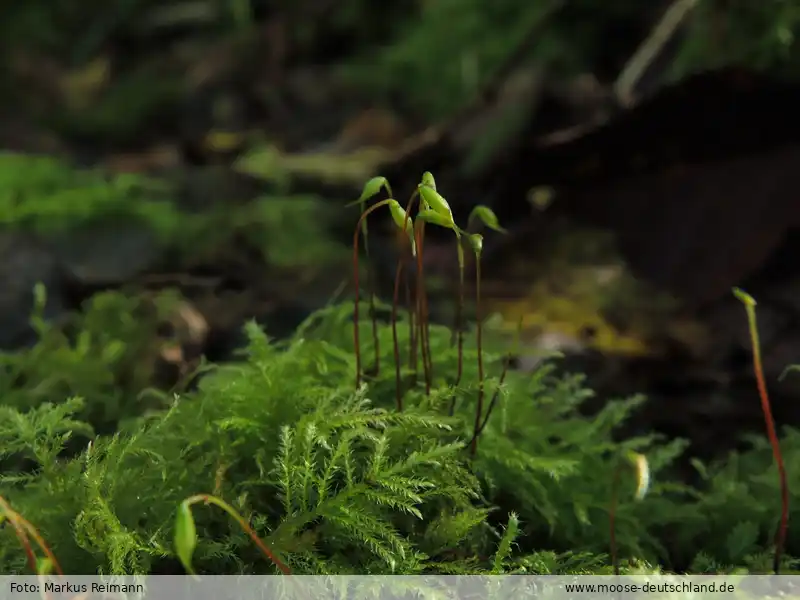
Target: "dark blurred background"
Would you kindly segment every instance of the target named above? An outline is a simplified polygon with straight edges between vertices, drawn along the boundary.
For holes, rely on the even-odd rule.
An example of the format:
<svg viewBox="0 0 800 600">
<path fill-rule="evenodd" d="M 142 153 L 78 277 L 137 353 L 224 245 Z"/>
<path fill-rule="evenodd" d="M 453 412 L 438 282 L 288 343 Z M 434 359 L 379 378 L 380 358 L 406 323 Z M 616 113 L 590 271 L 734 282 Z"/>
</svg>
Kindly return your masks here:
<svg viewBox="0 0 800 600">
<path fill-rule="evenodd" d="M 797 250 L 800 221 L 800 4 L 795 0 L 650 0 L 398 0 L 335 2 L 327 0 L 31 0 L 3 5 L 0 22 L 0 273 L 0 346 L 12 353 L 33 346 L 38 336 L 28 324 L 36 281 L 48 289 L 44 318 L 56 324 L 108 289 L 149 294 L 178 289 L 182 299 L 159 329 L 158 367 L 144 382 L 170 388 L 203 357 L 230 360 L 245 320 L 257 318 L 272 336 L 286 335 L 311 312 L 351 287 L 350 245 L 358 211 L 344 208 L 372 175 L 386 175 L 403 203 L 424 170 L 432 171 L 460 221 L 479 203 L 493 207 L 509 234 L 486 234 L 486 327 L 498 344 L 510 340 L 521 317 L 524 325 L 519 368 L 532 368 L 546 351 L 565 352 L 564 367 L 586 372 L 601 401 L 610 396 L 641 392 L 652 398 L 637 425 L 691 438 L 705 454 L 730 447 L 736 431 L 764 429 L 753 382 L 744 310 L 729 290 L 742 285 L 758 299 L 766 366 L 779 422 L 800 424 L 798 377 L 779 375 L 800 356 Z M 451 323 L 455 254 L 450 237 L 432 235 L 427 254 L 436 317 Z M 397 241 L 378 216 L 371 230 L 371 269 L 380 292 L 389 293 Z M 131 319 L 116 307 L 109 319 Z"/>
</svg>

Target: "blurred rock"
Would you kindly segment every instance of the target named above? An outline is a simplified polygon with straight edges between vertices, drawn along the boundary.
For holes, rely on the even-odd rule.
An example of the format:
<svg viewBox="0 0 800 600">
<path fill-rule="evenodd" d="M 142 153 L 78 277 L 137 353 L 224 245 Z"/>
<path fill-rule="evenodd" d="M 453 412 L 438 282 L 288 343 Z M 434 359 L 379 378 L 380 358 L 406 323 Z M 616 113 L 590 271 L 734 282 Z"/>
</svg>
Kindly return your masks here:
<svg viewBox="0 0 800 600">
<path fill-rule="evenodd" d="M 47 319 L 56 319 L 68 309 L 68 302 L 63 293 L 68 274 L 63 264 L 52 251 L 32 236 L 4 231 L 0 233 L 0 349 L 9 351 L 32 345 L 36 342 L 36 335 L 29 322 L 34 306 L 33 288 L 38 283 L 43 283 L 47 292 L 47 300 L 43 317 Z"/>
<path fill-rule="evenodd" d="M 55 252 L 82 284 L 88 286 L 98 286 L 125 283 L 154 265 L 162 257 L 162 248 L 156 233 L 151 226 L 143 221 L 138 222 L 134 219 L 109 218 L 82 226 L 52 237 L 51 244 Z"/>
</svg>

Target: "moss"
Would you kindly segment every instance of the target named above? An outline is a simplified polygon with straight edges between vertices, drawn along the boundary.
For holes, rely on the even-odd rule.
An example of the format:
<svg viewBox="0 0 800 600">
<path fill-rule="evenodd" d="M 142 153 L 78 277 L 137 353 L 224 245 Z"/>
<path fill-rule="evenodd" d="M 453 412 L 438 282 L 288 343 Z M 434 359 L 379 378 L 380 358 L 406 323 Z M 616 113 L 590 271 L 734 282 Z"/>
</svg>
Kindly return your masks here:
<svg viewBox="0 0 800 600">
<path fill-rule="evenodd" d="M 618 536 L 623 555 L 642 558 L 638 565 L 695 561 L 695 568 L 736 564 L 758 568 L 762 534 L 773 524 L 774 478 L 762 476 L 771 456 L 765 442 L 723 467 L 702 467 L 709 485 L 699 496 L 662 475 L 684 446 L 679 442 L 663 444 L 650 437 L 614 443 L 611 432 L 643 399 L 611 403 L 593 421 L 585 421 L 575 411 L 591 394 L 576 377 L 555 378 L 548 366 L 531 377 L 509 373 L 497 414 L 485 430 L 477 460 L 470 462 L 462 444 L 469 429 L 473 390 L 465 384 L 455 417 L 446 417 L 435 407 L 449 398 L 445 386 L 428 398 L 422 391 L 409 392 L 404 413 L 393 412 L 392 375 L 378 379 L 359 393 L 351 390 L 353 362 L 347 325 L 350 309 L 340 305 L 313 316 L 287 344 L 274 344 L 253 324 L 247 328 L 250 341 L 245 362 L 216 369 L 202 380 L 198 390 L 178 397 L 166 411 L 129 422 L 116 436 L 99 436 L 76 458 L 58 458 L 66 432 L 86 432 L 74 419 L 86 403 L 57 401 L 24 410 L 3 406 L 0 454 L 27 457 L 25 470 L 5 467 L 0 493 L 39 528 L 69 573 L 144 573 L 169 569 L 175 511 L 183 497 L 210 491 L 229 501 L 296 573 L 338 573 L 513 572 L 524 567 L 529 572 L 606 572 L 607 521 L 611 460 L 622 447 L 647 452 L 655 475 L 650 496 L 640 503 L 633 500 L 634 480 L 618 509 Z M 198 571 L 211 573 L 270 572 L 271 568 L 222 514 L 196 510 L 200 538 L 194 561 Z M 7 528 L 1 532 L 0 569 L 8 574 L 25 571 L 25 559 Z M 445 350 L 450 332 L 436 327 L 431 333 L 441 370 L 453 370 L 455 355 Z M 511 550 L 494 536 L 497 528 L 511 525 L 509 519 L 520 519 Z M 800 450 L 799 434 L 789 431 L 783 442 L 789 465 Z M 467 360 L 464 381 L 475 380 Z M 497 385 L 495 368 L 486 385 Z M 380 333 L 385 343 L 390 335 L 385 326 Z"/>
<path fill-rule="evenodd" d="M 69 315 L 58 325 L 46 322 L 42 317 L 46 300 L 44 289 L 38 286 L 36 296 L 36 308 L 31 320 L 40 340 L 33 348 L 0 354 L 3 367 L 0 383 L 4 406 L 25 411 L 75 396 L 83 399 L 83 408 L 75 417 L 87 422 L 96 430 L 108 433 L 116 430 L 121 421 L 139 415 L 146 410 L 163 406 L 161 399 L 139 397 L 152 383 L 159 354 L 165 341 L 157 335 L 159 326 L 172 317 L 177 306 L 178 296 L 173 292 L 163 292 L 155 296 L 108 291 L 96 294 L 87 301 L 81 311 Z"/>
<path fill-rule="evenodd" d="M 74 574 L 181 572 L 174 536 L 177 522 L 186 541 L 186 513 L 177 511 L 185 499 L 211 493 L 229 505 L 293 574 L 545 573 L 609 573 L 610 505 L 619 458 L 634 452 L 647 457 L 651 482 L 647 498 L 636 499 L 637 479 L 630 473 L 622 475 L 614 529 L 619 555 L 632 560 L 622 571 L 637 573 L 679 569 L 693 572 L 766 571 L 768 567 L 767 533 L 772 529 L 778 498 L 769 443 L 754 437 L 751 451 L 731 455 L 724 464 L 695 464 L 704 486 L 695 489 L 669 478 L 670 466 L 686 449 L 685 442 L 646 435 L 620 441 L 614 439 L 619 426 L 646 400 L 640 397 L 611 401 L 589 420 L 579 410 L 592 393 L 579 375 L 556 375 L 553 363 L 544 363 L 531 374 L 503 371 L 500 355 L 487 351 L 479 368 L 476 331 L 467 331 L 462 352 L 453 347 L 447 327 L 430 326 L 430 347 L 436 374 L 429 394 L 420 383 L 403 387 L 404 409 L 395 410 L 395 373 L 386 368 L 354 387 L 353 304 L 332 305 L 311 316 L 291 338 L 279 343 L 251 322 L 246 328 L 248 343 L 241 362 L 209 368 L 194 390 L 169 398 L 154 412 L 136 404 L 113 404 L 116 387 L 107 380 L 125 354 L 118 336 L 133 340 L 135 329 L 117 329 L 109 316 L 126 304 L 119 296 L 101 296 L 89 311 L 73 344 L 38 322 L 42 340 L 27 363 L 18 356 L 5 357 L 4 386 L 9 400 L 0 409 L 0 495 L 39 529 L 66 571 Z M 198 536 L 191 563 L 199 573 L 275 573 L 276 561 L 264 560 L 244 532 L 231 527 L 226 514 L 196 508 L 192 515 Z M 391 326 L 379 323 L 372 339 L 370 322 L 358 322 L 365 356 L 391 365 L 394 335 Z M 0 572 L 21 574 L 28 568 L 25 552 L 16 544 L 12 527 L 0 528 Z M 495 408 L 480 436 L 479 451 L 470 443 L 481 387 Z M 94 411 L 109 402 L 120 426 L 115 433 L 93 432 Z M 787 464 L 800 464 L 800 432 L 784 430 L 782 450 Z M 407 350 L 408 328 L 400 317 L 398 344 Z M 789 538 L 788 554 L 798 554 L 798 540 Z M 790 490 L 796 490 L 797 473 L 789 472 Z M 31 372 L 20 379 L 20 364 Z"/>
</svg>

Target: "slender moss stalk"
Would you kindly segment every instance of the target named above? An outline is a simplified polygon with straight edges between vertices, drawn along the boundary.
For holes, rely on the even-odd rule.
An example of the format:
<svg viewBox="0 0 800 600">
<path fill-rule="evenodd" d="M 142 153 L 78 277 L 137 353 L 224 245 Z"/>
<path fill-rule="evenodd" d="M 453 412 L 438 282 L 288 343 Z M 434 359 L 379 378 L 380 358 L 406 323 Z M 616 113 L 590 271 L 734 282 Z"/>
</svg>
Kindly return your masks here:
<svg viewBox="0 0 800 600">
<path fill-rule="evenodd" d="M 457 370 L 453 396 L 451 399 L 448 411 L 448 415 L 452 417 L 454 415 L 456 402 L 458 393 L 457 389 L 460 384 L 463 373 L 463 322 L 464 286 L 463 269 L 461 269 L 456 302 L 456 311 L 454 329 L 457 341 Z M 461 245 L 461 240 L 458 240 L 459 246 Z"/>
<path fill-rule="evenodd" d="M 733 293 L 745 306 L 747 317 L 753 356 L 753 365 L 769 440 L 772 447 L 773 455 L 778 470 L 781 500 L 781 511 L 780 522 L 775 537 L 775 552 L 773 566 L 775 574 L 779 574 L 780 564 L 788 528 L 789 504 L 789 493 L 785 467 L 776 430 L 763 371 L 756 317 L 756 301 L 748 294 L 739 288 L 734 288 Z"/>
<path fill-rule="evenodd" d="M 422 257 L 424 250 L 422 235 L 423 223 L 419 220 L 414 227 L 414 232 L 416 243 L 418 248 L 417 257 L 416 307 L 421 355 L 423 366 L 426 395 L 430 395 L 432 378 L 428 339 L 428 323 L 425 298 L 425 288 Z"/>
<path fill-rule="evenodd" d="M 404 222 L 405 214 L 402 208 L 396 200 L 390 198 L 379 202 L 362 212 L 357 223 L 354 235 L 353 252 L 354 292 L 355 297 L 354 308 L 354 349 L 356 360 L 356 389 L 360 386 L 362 373 L 359 332 L 359 308 L 360 296 L 358 250 L 358 246 L 359 232 L 363 223 L 366 222 L 366 218 L 370 213 L 379 208 L 385 206 L 389 207 L 393 219 L 398 226 Z M 412 252 L 416 253 L 416 245 L 412 242 Z"/>
<path fill-rule="evenodd" d="M 456 237 L 460 269 L 463 274 L 463 251 L 460 243 L 461 231 L 454 221 L 452 212 L 446 199 L 438 193 L 433 175 L 426 171 L 417 189 L 420 199 L 421 208 L 418 212 L 417 221 L 420 225 L 420 238 L 424 238 L 424 224 L 428 222 L 452 230 Z M 420 263 L 420 271 L 418 275 L 422 280 L 420 296 L 421 300 L 419 304 L 422 310 L 421 316 L 424 322 L 425 339 L 422 344 L 426 349 L 428 364 L 427 372 L 429 377 L 432 377 L 433 367 L 432 354 L 430 350 L 429 323 L 427 301 L 424 284 L 424 276 L 421 269 L 422 265 Z"/>
<path fill-rule="evenodd" d="M 424 331 L 425 356 L 427 360 L 426 379 L 426 392 L 429 396 L 433 378 L 433 357 L 430 345 L 430 327 L 428 299 L 424 276 L 424 262 L 423 269 L 420 273 L 421 306 L 423 315 Z M 420 221 L 420 244 L 424 246 L 425 238 L 425 223 Z"/>
<path fill-rule="evenodd" d="M 28 536 L 32 537 L 40 549 L 45 555 L 58 575 L 64 576 L 63 571 L 58 561 L 36 528 L 20 514 L 13 510 L 9 503 L 0 495 L 0 513 L 8 520 L 15 532 L 17 538 L 24 549 L 29 565 L 33 572 L 38 574 L 38 569 L 35 555 L 29 541 Z"/>
<path fill-rule="evenodd" d="M 409 269 L 406 267 L 405 278 L 405 286 L 406 304 L 408 312 L 409 330 L 409 367 L 412 373 L 412 385 L 416 385 L 416 381 L 418 368 L 417 343 L 415 322 L 416 320 L 416 310 L 411 298 L 411 290 L 409 273 Z"/>
<path fill-rule="evenodd" d="M 215 496 L 207 494 L 199 494 L 190 497 L 183 501 L 178 512 L 176 527 L 176 545 L 179 556 L 188 572 L 192 573 L 191 558 L 196 542 L 196 532 L 191 511 L 192 504 L 202 503 L 214 505 L 221 509 L 234 519 L 243 531 L 248 535 L 264 556 L 268 559 L 285 575 L 291 575 L 292 572 L 259 537 L 239 513 L 223 500 Z"/>
<path fill-rule="evenodd" d="M 476 317 L 476 334 L 478 377 L 478 395 L 475 418 L 473 438 L 470 451 L 473 457 L 476 456 L 481 416 L 483 412 L 484 390 L 484 376 L 482 346 L 482 325 L 480 281 L 481 281 L 480 256 L 480 249 L 476 253 L 476 305 L 475 309 Z"/>
<path fill-rule="evenodd" d="M 517 329 L 517 336 L 514 346 L 507 354 L 504 361 L 503 366 L 496 390 L 493 395 L 482 423 L 477 432 L 477 436 L 480 436 L 487 425 L 491 415 L 496 405 L 512 361 L 517 348 L 518 348 L 522 325 L 522 317 L 519 318 Z"/>
<path fill-rule="evenodd" d="M 374 375 L 377 376 L 380 374 L 380 348 L 378 332 L 376 303 L 375 302 L 376 296 L 371 274 L 368 269 L 367 274 L 367 288 L 370 294 L 370 314 L 372 325 L 372 333 L 374 352 L 374 360 L 375 368 Z"/>
<path fill-rule="evenodd" d="M 414 304 L 417 317 L 417 325 L 419 332 L 419 341 L 422 354 L 423 367 L 426 385 L 426 393 L 430 395 L 430 375 L 428 369 L 428 362 L 425 353 L 425 316 L 421 309 L 421 296 L 424 288 L 422 268 L 423 258 L 423 253 L 422 242 L 418 227 L 416 222 L 412 222 L 411 215 L 411 211 L 416 203 L 419 201 L 419 188 L 417 188 L 411 196 L 405 208 L 405 218 L 403 226 L 403 231 L 413 236 L 417 249 L 416 255 L 417 267 Z M 416 346 L 417 340 L 412 340 L 414 348 Z M 414 354 L 413 363 L 416 364 L 416 354 Z"/>
<path fill-rule="evenodd" d="M 457 232 L 452 217 L 452 213 L 446 200 L 438 193 L 435 178 L 430 172 L 426 171 L 422 175 L 421 180 L 416 189 L 420 199 L 419 209 L 417 218 L 420 224 L 420 241 L 424 244 L 426 219 L 424 218 L 425 214 L 431 215 L 431 211 L 450 220 L 446 226 L 451 227 Z M 427 361 L 426 374 L 426 392 L 429 396 L 429 390 L 433 376 L 433 358 L 430 347 L 430 327 L 427 294 L 424 278 L 424 272 L 421 268 L 418 275 L 420 279 L 420 292 L 424 337 L 422 343 L 425 348 L 425 357 Z M 425 263 L 420 262 L 420 268 Z"/>
<path fill-rule="evenodd" d="M 17 517 L 17 513 L 13 511 L 5 500 L 0 495 L 0 509 L 4 518 L 8 520 L 14 530 L 16 536 L 26 555 L 29 566 L 33 573 L 37 573 L 37 561 L 29 540 L 23 528 L 18 521 Z"/>
<path fill-rule="evenodd" d="M 457 370 L 456 379 L 454 385 L 454 392 L 449 405 L 448 415 L 452 417 L 454 414 L 458 391 L 459 386 L 463 375 L 463 318 L 464 296 L 464 268 L 463 241 L 459 236 L 457 240 L 458 247 L 459 271 L 459 280 L 457 292 L 454 328 L 454 333 L 457 345 Z M 451 337 L 451 346 L 454 340 Z"/>
<path fill-rule="evenodd" d="M 401 277 L 403 273 L 404 260 L 401 258 L 398 262 L 396 270 L 392 308 L 391 322 L 393 338 L 393 347 L 395 367 L 396 391 L 396 407 L 399 413 L 403 410 L 403 396 L 401 386 L 401 365 L 397 332 L 397 312 Z"/>
<path fill-rule="evenodd" d="M 374 351 L 375 369 L 375 376 L 378 376 L 380 372 L 380 350 L 378 332 L 376 303 L 375 305 L 376 295 L 374 281 L 369 267 L 366 272 L 366 286 L 370 296 L 370 317 L 372 325 L 372 334 Z M 366 219 L 361 225 L 364 248 L 365 255 L 369 264 L 370 255 L 368 241 L 368 232 Z"/>
<path fill-rule="evenodd" d="M 482 433 L 489 421 L 491 415 L 497 402 L 509 368 L 512 358 L 512 354 L 509 352 L 504 362 L 502 371 L 499 379 L 497 388 L 494 393 L 487 409 L 485 417 L 477 430 L 473 434 L 468 446 L 472 447 L 473 441 L 477 439 Z M 452 401 L 450 415 L 452 415 L 454 411 L 455 397 Z"/>
<path fill-rule="evenodd" d="M 397 315 L 399 304 L 400 285 L 402 279 L 406 284 L 406 302 L 409 302 L 408 280 L 406 266 L 406 261 L 408 256 L 406 247 L 401 250 L 401 254 L 397 264 L 394 284 L 393 295 L 391 322 L 393 337 L 393 347 L 395 368 L 396 384 L 396 406 L 398 411 L 402 411 L 403 407 L 403 397 L 401 377 L 401 363 L 399 346 L 397 332 Z M 393 209 L 393 216 L 398 227 L 403 227 L 405 222 L 405 212 L 401 213 L 396 209 Z M 410 246 L 412 257 L 416 252 L 416 242 Z"/>
<path fill-rule="evenodd" d="M 368 200 L 384 189 L 391 199 L 392 193 L 391 187 L 387 179 L 382 176 L 377 176 L 372 178 L 366 183 L 358 200 L 348 205 L 353 205 L 358 204 L 363 214 Z M 367 275 L 367 285 L 370 295 L 370 311 L 372 323 L 372 328 L 373 342 L 375 353 L 375 368 L 376 374 L 379 374 L 380 368 L 380 352 L 377 321 L 377 313 L 375 303 L 375 292 L 373 280 L 368 270 Z M 364 242 L 364 250 L 368 260 L 370 256 L 368 240 L 368 229 L 366 220 L 361 220 L 360 228 Z M 357 388 L 360 381 L 360 364 L 357 366 Z M 360 363 L 360 354 L 360 350 L 356 350 L 357 354 L 357 362 Z"/>
<path fill-rule="evenodd" d="M 59 575 L 63 577 L 64 575 L 63 571 L 55 556 L 35 527 L 21 515 L 17 514 L 17 517 L 20 523 L 31 537 L 33 537 L 39 547 L 45 555 L 56 572 Z"/>
<path fill-rule="evenodd" d="M 479 234 L 472 234 L 467 237 L 475 256 L 476 282 L 476 320 L 478 375 L 478 393 L 473 438 L 471 444 L 471 454 L 474 458 L 477 451 L 477 444 L 481 429 L 481 416 L 483 411 L 484 391 L 484 381 L 482 343 L 481 284 L 481 255 L 483 247 L 483 237 Z M 467 223 L 468 229 L 476 219 L 492 230 L 502 233 L 506 233 L 505 229 L 501 227 L 495 214 L 489 207 L 482 205 L 477 205 L 472 210 Z M 491 411 L 487 412 L 487 420 Z"/>
<path fill-rule="evenodd" d="M 353 263 L 354 285 L 354 293 L 355 297 L 354 306 L 354 348 L 356 363 L 356 389 L 360 386 L 362 374 L 359 329 L 359 309 L 360 295 L 359 272 L 358 240 L 362 224 L 368 215 L 376 209 L 389 204 L 389 200 L 385 200 L 375 204 L 362 212 L 357 223 L 354 238 Z"/>
<path fill-rule="evenodd" d="M 459 272 L 459 278 L 456 303 L 456 311 L 454 328 L 457 340 L 457 371 L 455 385 L 456 389 L 460 383 L 463 373 L 463 317 L 464 295 L 464 252 L 461 238 L 457 238 L 458 250 Z M 452 417 L 455 402 L 452 400 L 450 413 Z"/>
</svg>

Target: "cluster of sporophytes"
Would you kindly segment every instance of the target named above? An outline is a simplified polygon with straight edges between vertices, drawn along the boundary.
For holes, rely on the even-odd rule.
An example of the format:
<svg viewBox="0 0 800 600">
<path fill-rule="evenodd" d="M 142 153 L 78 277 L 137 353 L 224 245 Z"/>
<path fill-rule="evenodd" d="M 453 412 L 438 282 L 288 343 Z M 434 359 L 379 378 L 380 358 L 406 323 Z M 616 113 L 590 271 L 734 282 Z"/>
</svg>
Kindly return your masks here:
<svg viewBox="0 0 800 600">
<path fill-rule="evenodd" d="M 434 364 L 430 343 L 430 331 L 423 265 L 425 228 L 427 224 L 449 229 L 455 236 L 459 273 L 458 301 L 454 329 L 457 340 L 458 355 L 455 388 L 459 386 L 463 372 L 463 328 L 462 319 L 464 299 L 465 245 L 471 250 L 475 260 L 476 296 L 478 395 L 473 434 L 470 444 L 472 455 L 477 451 L 477 441 L 496 401 L 495 396 L 483 419 L 484 377 L 480 299 L 480 265 L 483 242 L 482 234 L 464 231 L 456 224 L 449 203 L 437 190 L 434 176 L 426 171 L 404 208 L 393 198 L 389 182 L 383 177 L 376 177 L 367 182 L 357 203 L 363 208 L 354 234 L 353 259 L 355 301 L 353 318 L 354 346 L 356 365 L 355 386 L 360 386 L 363 373 L 360 346 L 358 241 L 360 232 L 368 255 L 368 242 L 367 215 L 379 208 L 387 206 L 396 225 L 408 239 L 407 252 L 399 258 L 395 274 L 391 321 L 393 336 L 397 411 L 403 411 L 403 394 L 401 376 L 402 365 L 397 332 L 397 318 L 401 281 L 405 283 L 406 297 L 410 297 L 409 288 L 414 288 L 414 300 L 408 302 L 409 324 L 409 367 L 415 376 L 418 371 L 420 354 L 424 377 L 425 393 L 430 396 Z M 467 226 L 467 230 L 477 221 L 495 231 L 504 232 L 492 210 L 479 204 L 471 212 Z M 370 293 L 370 306 L 375 354 L 374 373 L 380 374 L 380 350 L 377 334 L 377 320 L 375 308 L 375 294 Z M 365 203 L 384 188 L 390 197 L 364 209 Z M 408 259 L 416 260 L 416 281 L 410 287 Z M 455 405 L 455 395 L 448 411 L 452 416 Z M 415 219 L 411 216 L 415 203 L 418 208 Z"/>
<path fill-rule="evenodd" d="M 353 305 L 331 306 L 312 316 L 291 339 L 277 344 L 253 323 L 246 328 L 250 341 L 245 362 L 213 368 L 199 382 L 198 389 L 179 396 L 163 414 L 148 415 L 114 436 L 94 436 L 77 457 L 63 457 L 65 444 L 85 435 L 75 418 L 84 408 L 80 399 L 30 408 L 0 407 L 0 460 L 13 466 L 0 472 L 0 519 L 11 525 L 0 532 L 0 571 L 138 574 L 164 572 L 324 574 L 380 574 L 583 573 L 640 572 L 655 563 L 687 563 L 691 572 L 725 571 L 731 564 L 763 570 L 759 539 L 774 521 L 768 499 L 776 488 L 762 477 L 767 464 L 763 447 L 719 470 L 702 468 L 709 488 L 702 493 L 664 478 L 665 470 L 686 445 L 678 439 L 664 445 L 654 435 L 615 442 L 611 433 L 643 399 L 612 401 L 590 420 L 579 414 L 578 408 L 590 394 L 578 377 L 556 376 L 548 363 L 530 375 L 508 369 L 508 358 L 478 344 L 479 328 L 457 327 L 457 342 L 450 329 L 428 322 L 423 284 L 416 283 L 407 311 L 398 311 L 397 277 L 391 324 L 356 320 L 357 327 L 372 328 L 375 363 L 366 382 L 362 366 L 358 331 L 351 336 Z M 424 252 L 424 224 L 450 223 L 459 244 L 474 235 L 454 226 L 429 174 L 415 191 L 420 210 L 381 200 L 363 211 L 388 205 L 398 227 L 408 234 L 408 261 Z M 753 337 L 757 377 L 781 478 L 782 516 L 776 554 L 780 563 L 788 516 L 788 489 L 761 372 L 757 337 Z M 787 461 L 800 460 L 800 437 L 789 432 Z M 368 183 L 362 203 L 389 185 L 379 178 Z M 423 381 L 415 379 L 417 363 L 405 364 L 413 346 L 422 360 Z M 483 208 L 472 218 L 501 229 Z M 377 368 L 390 361 L 403 364 L 399 375 Z M 487 411 L 475 411 L 482 393 L 493 396 Z M 633 566 L 619 565 L 621 553 L 639 558 Z M 195 510 L 198 504 L 215 506 L 220 512 Z M 739 292 L 752 316 L 753 300 Z M 232 518 L 239 528 L 232 530 L 220 517 Z M 669 531 L 669 548 L 659 533 Z M 360 219 L 355 236 L 365 235 Z M 398 272 L 411 272 L 401 261 Z M 455 385 L 444 374 L 455 374 Z"/>
</svg>

